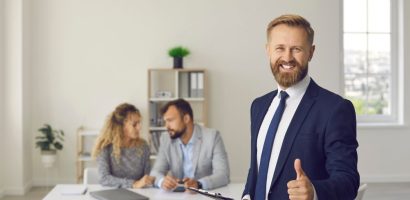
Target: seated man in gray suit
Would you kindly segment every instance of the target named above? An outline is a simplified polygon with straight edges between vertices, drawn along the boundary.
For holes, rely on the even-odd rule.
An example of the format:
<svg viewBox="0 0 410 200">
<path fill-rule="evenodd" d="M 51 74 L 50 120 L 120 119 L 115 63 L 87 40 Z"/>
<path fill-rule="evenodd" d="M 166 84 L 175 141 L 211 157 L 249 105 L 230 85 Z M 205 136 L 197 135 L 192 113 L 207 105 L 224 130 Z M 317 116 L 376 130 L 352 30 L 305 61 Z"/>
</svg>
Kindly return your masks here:
<svg viewBox="0 0 410 200">
<path fill-rule="evenodd" d="M 227 155 L 221 136 L 217 130 L 207 128 L 194 124 L 192 108 L 188 102 L 182 99 L 178 99 L 167 103 L 161 110 L 162 115 L 166 125 L 169 134 L 161 134 L 159 151 L 154 166 L 151 171 L 151 176 L 156 177 L 155 186 L 169 191 L 175 189 L 179 183 L 183 182 L 185 188 L 190 187 L 209 190 L 229 184 L 229 167 Z"/>
</svg>

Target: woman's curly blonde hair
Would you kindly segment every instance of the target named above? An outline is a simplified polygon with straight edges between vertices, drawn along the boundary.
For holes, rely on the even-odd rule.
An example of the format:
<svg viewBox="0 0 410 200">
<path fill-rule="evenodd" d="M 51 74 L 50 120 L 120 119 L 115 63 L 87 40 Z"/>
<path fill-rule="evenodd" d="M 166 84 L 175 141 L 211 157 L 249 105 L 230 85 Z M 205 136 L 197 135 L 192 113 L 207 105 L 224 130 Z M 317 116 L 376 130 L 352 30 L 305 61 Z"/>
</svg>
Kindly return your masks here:
<svg viewBox="0 0 410 200">
<path fill-rule="evenodd" d="M 118 162 L 121 154 L 121 149 L 122 143 L 124 139 L 124 125 L 126 120 L 130 114 L 136 114 L 141 117 L 140 111 L 136 107 L 128 103 L 124 103 L 117 106 L 113 112 L 109 115 L 99 136 L 97 139 L 92 152 L 92 155 L 94 159 L 98 156 L 103 148 L 111 144 L 112 144 L 113 148 L 112 154 Z M 134 147 L 137 147 L 146 143 L 142 138 L 138 137 L 138 138 L 133 140 L 131 145 Z"/>
</svg>

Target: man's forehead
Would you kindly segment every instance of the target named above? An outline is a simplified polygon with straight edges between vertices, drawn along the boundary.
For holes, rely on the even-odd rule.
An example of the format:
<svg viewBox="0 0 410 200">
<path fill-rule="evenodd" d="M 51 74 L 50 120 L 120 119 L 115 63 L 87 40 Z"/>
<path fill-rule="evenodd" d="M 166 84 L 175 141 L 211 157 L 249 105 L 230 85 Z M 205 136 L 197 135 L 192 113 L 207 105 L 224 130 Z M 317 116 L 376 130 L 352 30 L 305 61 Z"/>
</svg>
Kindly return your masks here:
<svg viewBox="0 0 410 200">
<path fill-rule="evenodd" d="M 270 30 L 269 35 L 270 36 L 272 36 L 272 34 L 287 34 L 289 32 L 296 32 L 303 35 L 308 36 L 308 34 L 304 28 L 300 26 L 290 26 L 285 24 L 281 24 L 279 25 L 274 27 Z"/>
<path fill-rule="evenodd" d="M 179 115 L 179 113 L 175 106 L 170 106 L 164 114 L 164 117 L 167 118 L 175 117 L 175 116 Z"/>
<path fill-rule="evenodd" d="M 178 113 L 178 111 L 176 107 L 174 106 L 170 106 L 166 112 L 165 114 L 173 114 Z"/>
</svg>

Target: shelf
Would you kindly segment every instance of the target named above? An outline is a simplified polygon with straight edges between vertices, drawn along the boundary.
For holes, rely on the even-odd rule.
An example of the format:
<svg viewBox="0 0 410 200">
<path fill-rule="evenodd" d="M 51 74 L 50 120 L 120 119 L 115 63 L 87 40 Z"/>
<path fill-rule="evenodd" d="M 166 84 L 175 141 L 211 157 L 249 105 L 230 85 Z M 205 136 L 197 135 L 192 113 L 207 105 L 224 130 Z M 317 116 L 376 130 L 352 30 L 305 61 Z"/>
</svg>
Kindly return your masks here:
<svg viewBox="0 0 410 200">
<path fill-rule="evenodd" d="M 163 118 L 161 114 L 161 109 L 167 102 L 182 98 L 190 103 L 193 111 L 195 123 L 202 125 L 206 125 L 207 123 L 208 100 L 207 95 L 207 73 L 205 69 L 186 68 L 182 69 L 171 69 L 148 69 L 148 99 L 149 137 L 148 139 L 152 156 L 151 159 L 155 159 L 155 155 L 158 151 L 160 144 L 160 139 L 161 135 L 167 132 Z"/>
<path fill-rule="evenodd" d="M 84 170 L 87 166 L 94 165 L 96 164 L 95 160 L 91 157 L 91 152 L 93 148 L 96 139 L 100 133 L 100 129 L 96 129 L 86 128 L 82 126 L 77 129 L 77 151 L 78 153 L 76 158 L 77 172 L 77 183 L 80 183 L 82 179 Z"/>
<path fill-rule="evenodd" d="M 184 98 L 184 100 L 189 101 L 205 101 L 205 98 L 199 97 L 195 98 Z"/>
<path fill-rule="evenodd" d="M 165 102 L 175 100 L 178 98 L 160 98 L 152 97 L 154 98 L 149 98 L 149 101 L 154 102 Z"/>
<path fill-rule="evenodd" d="M 92 157 L 90 156 L 82 155 L 78 157 L 78 161 L 93 161 Z"/>
<path fill-rule="evenodd" d="M 152 131 L 166 131 L 167 130 L 166 127 L 149 127 L 149 130 Z"/>
</svg>

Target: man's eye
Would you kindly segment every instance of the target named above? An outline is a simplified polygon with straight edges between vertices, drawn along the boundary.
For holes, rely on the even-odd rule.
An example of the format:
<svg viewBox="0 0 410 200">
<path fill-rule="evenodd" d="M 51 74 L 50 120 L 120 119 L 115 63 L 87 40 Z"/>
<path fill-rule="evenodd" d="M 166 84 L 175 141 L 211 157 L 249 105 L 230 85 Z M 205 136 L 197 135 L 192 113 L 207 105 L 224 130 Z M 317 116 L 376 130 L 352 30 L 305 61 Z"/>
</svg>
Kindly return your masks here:
<svg viewBox="0 0 410 200">
<path fill-rule="evenodd" d="M 294 52 L 301 52 L 301 49 L 299 48 L 295 48 L 291 50 Z"/>
</svg>

